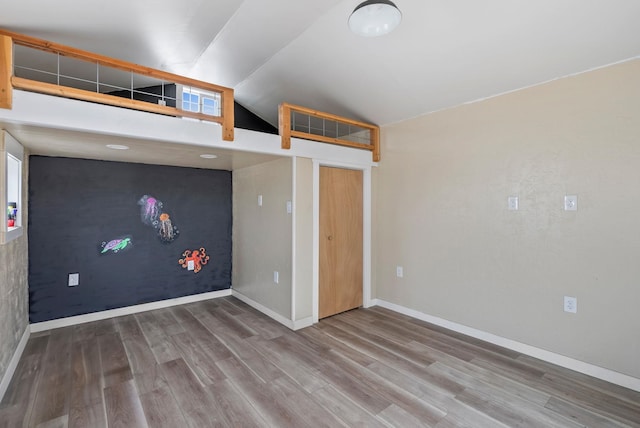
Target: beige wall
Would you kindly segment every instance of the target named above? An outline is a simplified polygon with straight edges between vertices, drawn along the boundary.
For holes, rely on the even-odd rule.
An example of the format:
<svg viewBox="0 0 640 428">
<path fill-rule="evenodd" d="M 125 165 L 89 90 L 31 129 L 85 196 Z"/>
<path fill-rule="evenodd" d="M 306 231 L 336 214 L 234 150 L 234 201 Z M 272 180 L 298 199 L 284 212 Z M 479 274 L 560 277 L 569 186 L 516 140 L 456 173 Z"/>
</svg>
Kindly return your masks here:
<svg viewBox="0 0 640 428">
<path fill-rule="evenodd" d="M 235 170 L 233 176 L 233 264 L 232 284 L 233 289 L 288 319 L 291 319 L 292 284 L 291 280 L 292 264 L 292 216 L 286 211 L 286 202 L 292 200 L 292 159 L 285 158 L 246 168 Z M 279 271 L 279 284 L 273 283 L 273 271 Z M 263 196 L 263 206 L 258 206 L 258 194 Z"/>
<path fill-rule="evenodd" d="M 295 262 L 295 307 L 294 322 L 313 316 L 313 299 L 312 295 L 313 285 L 313 163 L 310 158 L 295 158 L 296 166 L 295 222 Z"/>
<path fill-rule="evenodd" d="M 10 361 L 14 354 L 29 322 L 28 317 L 28 284 L 27 212 L 28 166 L 28 154 L 25 150 L 25 155 L 23 163 L 23 179 L 22 224 L 24 228 L 22 236 L 4 245 L 0 245 L 0 380 L 3 379 Z"/>
<path fill-rule="evenodd" d="M 497 335 L 640 378 L 640 142 L 640 59 L 452 109 L 439 112 L 382 128 L 382 159 L 377 176 L 376 273 L 378 298 Z M 578 297 L 578 314 L 563 313 L 563 295 Z M 578 194 L 578 212 L 563 211 L 563 197 L 567 194 Z M 520 211 L 507 211 L 507 197 L 514 194 L 520 197 Z M 395 278 L 395 265 L 404 265 L 404 279 Z"/>
</svg>

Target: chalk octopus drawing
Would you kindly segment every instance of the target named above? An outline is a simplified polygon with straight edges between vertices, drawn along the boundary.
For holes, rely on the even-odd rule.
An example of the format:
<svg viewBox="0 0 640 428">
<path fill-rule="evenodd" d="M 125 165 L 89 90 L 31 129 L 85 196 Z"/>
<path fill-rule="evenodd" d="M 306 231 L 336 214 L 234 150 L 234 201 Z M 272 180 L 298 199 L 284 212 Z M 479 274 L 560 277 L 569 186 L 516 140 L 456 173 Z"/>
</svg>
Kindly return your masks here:
<svg viewBox="0 0 640 428">
<path fill-rule="evenodd" d="M 198 273 L 202 268 L 202 266 L 206 265 L 210 257 L 206 253 L 206 249 L 202 247 L 198 250 L 185 250 L 182 255 L 184 257 L 177 262 L 184 268 L 189 268 L 190 261 L 192 264 L 194 273 Z"/>
<path fill-rule="evenodd" d="M 132 238 L 129 236 L 119 238 L 108 241 L 103 241 L 99 247 L 100 251 L 100 254 L 115 253 L 129 249 L 132 245 Z"/>
<path fill-rule="evenodd" d="M 169 215 L 167 213 L 163 213 L 159 216 L 158 235 L 161 241 L 165 243 L 170 243 L 174 241 L 177 237 L 179 233 L 177 226 L 173 225 Z"/>
<path fill-rule="evenodd" d="M 159 224 L 158 220 L 163 206 L 162 202 L 152 196 L 144 194 L 140 199 L 137 204 L 141 206 L 141 219 L 143 224 L 157 228 Z"/>
</svg>

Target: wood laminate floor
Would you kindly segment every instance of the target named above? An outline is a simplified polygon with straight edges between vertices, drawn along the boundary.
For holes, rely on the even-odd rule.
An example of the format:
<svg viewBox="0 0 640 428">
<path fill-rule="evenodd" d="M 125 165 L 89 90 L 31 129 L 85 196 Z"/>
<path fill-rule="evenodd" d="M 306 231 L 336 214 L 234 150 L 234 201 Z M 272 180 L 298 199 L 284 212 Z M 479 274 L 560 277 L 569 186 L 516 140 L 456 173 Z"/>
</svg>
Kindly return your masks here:
<svg viewBox="0 0 640 428">
<path fill-rule="evenodd" d="M 0 427 L 199 427 L 340 427 L 515 427 L 640 427 L 640 393 L 598 380 L 380 308 L 360 309 L 337 315 L 294 333 L 234 298 L 229 297 L 32 334 L 0 408 Z"/>
</svg>

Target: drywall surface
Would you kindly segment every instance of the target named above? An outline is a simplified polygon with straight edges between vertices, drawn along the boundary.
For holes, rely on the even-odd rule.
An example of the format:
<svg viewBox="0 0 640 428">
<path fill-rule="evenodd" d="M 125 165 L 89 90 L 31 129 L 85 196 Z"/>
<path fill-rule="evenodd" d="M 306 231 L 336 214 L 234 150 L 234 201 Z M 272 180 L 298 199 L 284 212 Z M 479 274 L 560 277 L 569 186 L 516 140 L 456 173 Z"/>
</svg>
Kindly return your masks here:
<svg viewBox="0 0 640 428">
<path fill-rule="evenodd" d="M 412 309 L 638 378 L 640 378 L 640 262 L 640 60 L 635 60 L 384 127 L 382 131 L 382 158 L 377 175 L 376 211 L 376 297 Z M 563 312 L 563 296 L 577 296 L 577 314 Z M 578 195 L 578 211 L 564 211 L 564 195 Z M 519 197 L 519 211 L 510 211 L 507 207 L 508 196 Z M 396 265 L 404 266 L 404 278 L 396 278 Z"/>
<path fill-rule="evenodd" d="M 21 236 L 4 245 L 0 245 L 0 380 L 4 377 L 8 366 L 28 325 L 28 285 L 27 281 L 28 267 L 27 210 L 28 200 L 26 194 L 29 164 L 27 150 L 22 163 L 23 171 L 22 224 L 25 229 Z"/>
<path fill-rule="evenodd" d="M 294 159 L 296 163 L 295 210 L 295 281 L 294 285 L 295 307 L 294 321 L 310 317 L 313 313 L 313 298 L 312 294 L 313 288 L 313 164 L 311 159 L 298 157 Z"/>
<path fill-rule="evenodd" d="M 292 159 L 285 158 L 233 171 L 233 289 L 258 303 L 291 320 L 292 284 L 291 276 L 292 268 L 292 214 L 287 212 L 287 201 L 292 201 Z M 274 272 L 278 272 L 278 282 L 274 282 Z M 257 201 L 261 195 L 262 205 Z"/>
</svg>

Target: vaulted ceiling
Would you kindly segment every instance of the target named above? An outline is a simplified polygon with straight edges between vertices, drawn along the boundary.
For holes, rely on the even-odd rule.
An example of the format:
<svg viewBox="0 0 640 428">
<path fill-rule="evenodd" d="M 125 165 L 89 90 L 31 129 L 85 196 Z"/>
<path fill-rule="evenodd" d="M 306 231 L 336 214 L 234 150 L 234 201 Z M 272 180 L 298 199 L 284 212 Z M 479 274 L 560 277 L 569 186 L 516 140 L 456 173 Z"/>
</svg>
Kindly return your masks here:
<svg viewBox="0 0 640 428">
<path fill-rule="evenodd" d="M 350 33 L 347 24 L 348 15 L 361 0 L 112 0 L 108 2 L 65 0 L 50 1 L 22 0 L 3 3 L 0 13 L 0 27 L 152 67 L 235 88 L 236 100 L 272 124 L 277 124 L 277 105 L 284 101 L 383 125 L 640 56 L 640 0 L 395 0 L 404 17 L 400 26 L 391 34 L 377 38 L 363 38 Z"/>
</svg>

